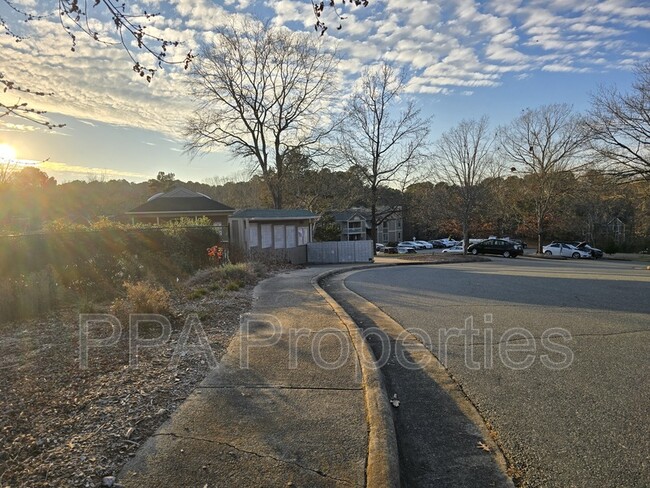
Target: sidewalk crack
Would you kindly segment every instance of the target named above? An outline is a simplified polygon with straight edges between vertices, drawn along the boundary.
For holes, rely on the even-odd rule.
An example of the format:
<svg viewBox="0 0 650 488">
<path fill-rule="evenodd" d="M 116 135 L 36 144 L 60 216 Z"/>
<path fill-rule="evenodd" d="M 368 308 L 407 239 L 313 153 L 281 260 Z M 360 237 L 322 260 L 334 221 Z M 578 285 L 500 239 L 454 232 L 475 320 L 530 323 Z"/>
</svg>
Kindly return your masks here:
<svg viewBox="0 0 650 488">
<path fill-rule="evenodd" d="M 241 448 L 227 442 L 204 438 L 178 434 L 169 432 L 171 433 L 154 433 L 151 437 L 166 436 L 173 437 L 179 439 L 199 441 L 211 443 L 226 446 L 240 452 L 262 458 L 272 459 L 277 462 L 293 465 L 303 470 L 311 472 L 328 479 L 348 485 L 355 485 L 348 480 L 337 478 L 321 471 L 303 465 L 294 461 L 290 461 L 266 454 L 261 454 Z"/>
</svg>

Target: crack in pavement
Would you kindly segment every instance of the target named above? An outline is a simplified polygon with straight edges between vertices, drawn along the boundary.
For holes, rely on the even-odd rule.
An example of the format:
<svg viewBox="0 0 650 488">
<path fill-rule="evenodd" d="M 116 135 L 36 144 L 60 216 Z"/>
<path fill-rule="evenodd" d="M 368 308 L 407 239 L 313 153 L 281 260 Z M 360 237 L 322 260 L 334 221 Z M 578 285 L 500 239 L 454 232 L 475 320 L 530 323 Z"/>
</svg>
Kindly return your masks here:
<svg viewBox="0 0 650 488">
<path fill-rule="evenodd" d="M 186 440 L 201 441 L 226 446 L 240 452 L 258 457 L 263 459 L 266 458 L 271 459 L 277 462 L 293 465 L 299 468 L 316 474 L 322 477 L 348 485 L 355 485 L 348 480 L 337 478 L 321 471 L 310 468 L 294 461 L 290 461 L 278 458 L 270 455 L 266 455 L 240 448 L 232 444 L 222 441 L 173 433 L 169 433 L 154 433 L 151 437 L 167 436 Z"/>
</svg>

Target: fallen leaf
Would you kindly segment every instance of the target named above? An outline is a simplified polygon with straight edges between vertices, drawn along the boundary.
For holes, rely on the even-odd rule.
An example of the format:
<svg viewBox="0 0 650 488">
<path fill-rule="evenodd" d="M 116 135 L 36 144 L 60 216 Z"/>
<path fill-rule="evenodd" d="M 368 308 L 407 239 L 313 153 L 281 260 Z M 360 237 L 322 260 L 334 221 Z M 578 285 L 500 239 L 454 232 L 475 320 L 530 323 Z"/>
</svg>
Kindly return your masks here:
<svg viewBox="0 0 650 488">
<path fill-rule="evenodd" d="M 481 441 L 479 441 L 477 445 L 477 448 L 479 448 L 485 451 L 486 452 L 491 452 L 491 448 Z"/>
<path fill-rule="evenodd" d="M 390 402 L 395 408 L 399 407 L 400 403 L 400 402 L 397 398 L 397 394 L 394 394 L 392 400 L 391 398 Z"/>
</svg>

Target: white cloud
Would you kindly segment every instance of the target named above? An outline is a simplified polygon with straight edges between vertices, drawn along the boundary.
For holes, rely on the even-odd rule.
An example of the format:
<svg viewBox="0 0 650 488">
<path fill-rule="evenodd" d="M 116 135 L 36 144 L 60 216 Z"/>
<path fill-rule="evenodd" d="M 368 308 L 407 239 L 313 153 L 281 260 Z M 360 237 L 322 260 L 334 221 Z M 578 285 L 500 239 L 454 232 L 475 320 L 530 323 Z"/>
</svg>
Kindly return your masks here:
<svg viewBox="0 0 650 488">
<path fill-rule="evenodd" d="M 518 79 L 525 79 L 533 69 L 551 72 L 582 72 L 614 66 L 626 66 L 648 58 L 647 45 L 631 45 L 626 36 L 630 28 L 650 29 L 650 8 L 628 0 L 488 0 L 451 0 L 447 3 L 426 0 L 373 0 L 368 8 L 348 8 L 342 31 L 335 31 L 338 21 L 328 8 L 324 17 L 330 27 L 327 42 L 339 43 L 338 49 L 344 57 L 340 67 L 343 74 L 354 79 L 364 67 L 386 59 L 413 74 L 407 88 L 410 92 L 439 94 L 458 93 L 469 94 L 483 88 L 498 86 L 504 73 L 516 73 Z M 149 85 L 129 69 L 132 64 L 121 46 L 96 43 L 79 34 L 77 52 L 70 53 L 71 41 L 54 17 L 28 23 L 33 36 L 18 44 L 7 36 L 0 37 L 0 65 L 6 76 L 36 89 L 55 93 L 50 97 L 21 96 L 25 101 L 47 110 L 79 118 L 89 126 L 95 121 L 156 130 L 176 139 L 175 127 L 193 108 L 193 102 L 185 96 L 184 71 L 167 67 L 157 74 Z M 215 29 L 225 25 L 233 18 L 243 20 L 246 11 L 257 10 L 276 25 L 313 31 L 314 18 L 310 2 L 299 0 L 228 0 L 218 3 L 207 0 L 142 0 L 149 10 L 161 11 L 148 28 L 150 34 L 182 42 L 179 48 L 170 50 L 171 57 L 182 58 L 185 52 L 213 39 Z M 91 25 L 99 31 L 102 39 L 116 39 L 109 18 L 95 18 Z M 0 119 L 0 130 L 27 130 L 28 124 Z M 35 6 L 37 0 L 21 0 L 20 5 Z M 16 93 L 3 94 L 1 100 L 15 99 Z M 138 60 L 148 57 L 138 53 Z"/>
</svg>

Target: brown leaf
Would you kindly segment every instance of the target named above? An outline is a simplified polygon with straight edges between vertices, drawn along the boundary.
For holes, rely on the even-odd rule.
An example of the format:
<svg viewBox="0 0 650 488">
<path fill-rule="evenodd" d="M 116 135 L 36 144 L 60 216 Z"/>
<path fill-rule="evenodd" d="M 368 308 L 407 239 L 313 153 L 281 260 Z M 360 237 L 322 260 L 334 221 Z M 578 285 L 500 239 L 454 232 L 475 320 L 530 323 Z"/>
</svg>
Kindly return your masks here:
<svg viewBox="0 0 650 488">
<path fill-rule="evenodd" d="M 485 451 L 486 452 L 491 452 L 491 448 L 481 441 L 479 441 L 477 445 L 477 448 L 479 448 Z"/>
</svg>

